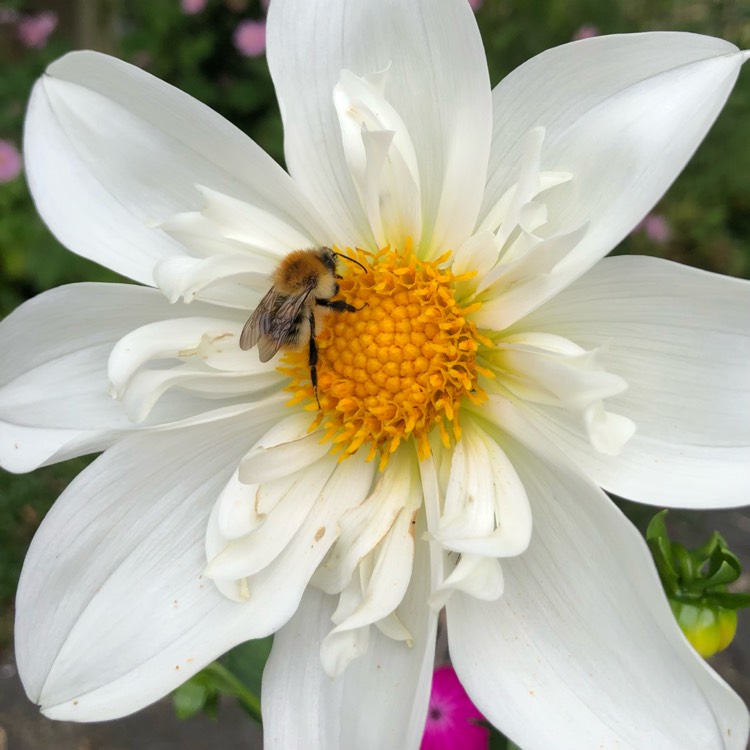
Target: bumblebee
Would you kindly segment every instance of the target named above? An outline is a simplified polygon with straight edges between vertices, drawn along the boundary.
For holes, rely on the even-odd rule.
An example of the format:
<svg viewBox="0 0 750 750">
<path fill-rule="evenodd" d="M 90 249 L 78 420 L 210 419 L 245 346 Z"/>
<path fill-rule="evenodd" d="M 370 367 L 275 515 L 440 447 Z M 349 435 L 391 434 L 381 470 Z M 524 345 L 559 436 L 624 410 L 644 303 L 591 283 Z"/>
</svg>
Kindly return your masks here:
<svg viewBox="0 0 750 750">
<path fill-rule="evenodd" d="M 244 326 L 240 336 L 240 348 L 247 351 L 257 344 L 260 361 L 267 362 L 281 349 L 299 350 L 307 343 L 309 350 L 308 361 L 314 393 L 319 406 L 317 383 L 317 371 L 318 353 L 316 342 L 316 308 L 321 307 L 338 313 L 362 310 L 342 300 L 331 299 L 339 292 L 337 265 L 337 255 L 365 268 L 359 261 L 336 252 L 327 246 L 315 248 L 296 250 L 285 256 L 272 275 L 273 284 Z"/>
</svg>

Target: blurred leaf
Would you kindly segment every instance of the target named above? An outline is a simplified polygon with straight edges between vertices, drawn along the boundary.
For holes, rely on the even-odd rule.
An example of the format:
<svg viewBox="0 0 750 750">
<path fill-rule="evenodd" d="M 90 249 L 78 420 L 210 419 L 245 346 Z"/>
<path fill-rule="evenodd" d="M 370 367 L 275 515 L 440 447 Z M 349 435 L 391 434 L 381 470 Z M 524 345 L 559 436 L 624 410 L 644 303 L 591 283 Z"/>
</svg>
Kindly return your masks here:
<svg viewBox="0 0 750 750">
<path fill-rule="evenodd" d="M 177 717 L 181 719 L 188 719 L 206 709 L 210 702 L 212 696 L 212 692 L 208 686 L 201 681 L 191 679 L 176 689 L 173 694 L 173 701 Z M 215 700 L 215 692 L 213 695 Z"/>
<path fill-rule="evenodd" d="M 256 695 L 260 695 L 262 674 L 273 643 L 273 636 L 262 639 L 252 640 L 239 645 L 222 657 L 222 663 Z"/>
</svg>

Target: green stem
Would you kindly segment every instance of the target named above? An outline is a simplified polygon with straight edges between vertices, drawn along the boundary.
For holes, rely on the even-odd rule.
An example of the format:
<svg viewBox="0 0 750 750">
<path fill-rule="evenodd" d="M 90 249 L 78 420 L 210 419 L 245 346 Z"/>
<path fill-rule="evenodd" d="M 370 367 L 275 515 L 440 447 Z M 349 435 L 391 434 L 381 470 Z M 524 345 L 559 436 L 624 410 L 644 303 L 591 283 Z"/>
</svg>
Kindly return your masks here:
<svg viewBox="0 0 750 750">
<path fill-rule="evenodd" d="M 234 696 L 240 703 L 250 716 L 262 724 L 261 708 L 259 698 L 252 692 L 230 671 L 225 666 L 219 662 L 215 662 L 206 667 L 207 671 L 217 678 L 217 685 L 221 686 L 222 690 Z"/>
</svg>

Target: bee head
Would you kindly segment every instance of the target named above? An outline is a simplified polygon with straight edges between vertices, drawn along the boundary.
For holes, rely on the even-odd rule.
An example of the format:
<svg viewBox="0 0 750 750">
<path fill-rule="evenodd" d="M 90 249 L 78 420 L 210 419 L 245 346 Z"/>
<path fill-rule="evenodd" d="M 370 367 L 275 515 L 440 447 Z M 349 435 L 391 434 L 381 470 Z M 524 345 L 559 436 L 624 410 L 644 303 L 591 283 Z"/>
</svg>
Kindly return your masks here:
<svg viewBox="0 0 750 750">
<path fill-rule="evenodd" d="M 330 248 L 325 246 L 320 248 L 319 255 L 321 261 L 331 272 L 335 273 L 337 266 L 337 254 Z"/>
</svg>

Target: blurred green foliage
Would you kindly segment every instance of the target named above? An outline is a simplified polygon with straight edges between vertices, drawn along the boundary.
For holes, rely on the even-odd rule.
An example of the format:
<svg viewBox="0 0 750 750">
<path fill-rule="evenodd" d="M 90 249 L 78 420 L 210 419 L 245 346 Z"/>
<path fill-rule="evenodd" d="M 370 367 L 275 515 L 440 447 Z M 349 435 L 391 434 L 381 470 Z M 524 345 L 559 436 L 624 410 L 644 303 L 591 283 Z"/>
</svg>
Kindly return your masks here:
<svg viewBox="0 0 750 750">
<path fill-rule="evenodd" d="M 254 720 L 261 722 L 260 701 L 262 673 L 271 650 L 273 638 L 268 637 L 261 639 L 248 641 L 236 647 L 223 656 L 220 660 L 207 666 L 174 691 L 173 702 L 177 716 L 181 718 L 189 718 L 202 712 L 212 718 L 217 718 L 219 699 L 220 695 L 227 695 L 235 699 L 240 707 Z"/>
<path fill-rule="evenodd" d="M 176 85 L 220 112 L 283 164 L 282 134 L 279 113 L 265 58 L 244 58 L 232 44 L 232 34 L 241 19 L 263 17 L 260 0 L 209 0 L 204 10 L 191 16 L 182 12 L 179 0 L 153 2 L 99 0 L 97 7 L 108 17 L 117 55 Z M 644 231 L 635 231 L 617 251 L 657 255 L 722 273 L 750 277 L 750 145 L 745 137 L 750 119 L 750 75 L 744 73 L 715 127 L 679 180 L 655 210 L 667 220 L 672 238 L 657 242 Z M 692 31 L 723 37 L 742 47 L 750 47 L 750 0 L 616 0 L 604 3 L 597 0 L 486 0 L 477 16 L 485 43 L 493 85 L 523 61 L 549 47 L 570 41 L 582 26 L 594 26 L 600 34 L 665 29 Z M 0 184 L 0 316 L 45 288 L 81 280 L 113 280 L 114 274 L 61 248 L 38 219 L 23 177 Z M 42 516 L 70 478 L 87 464 L 83 458 L 18 478 L 0 472 L 0 647 L 10 639 L 11 604 L 26 547 Z M 48 63 L 76 45 L 76 17 L 61 18 L 60 26 L 42 49 L 24 49 L 15 38 L 13 16 L 31 9 L 30 3 L 17 0 L 0 5 L 0 138 L 20 145 L 25 104 L 33 83 Z M 215 675 L 202 675 L 190 682 L 175 698 L 182 715 L 215 708 L 217 692 L 233 692 Z M 225 665 L 257 694 L 268 642 L 261 649 L 226 657 Z M 44 10 L 44 2 L 35 2 L 33 10 Z M 95 35 L 87 44 L 97 47 Z"/>
</svg>

